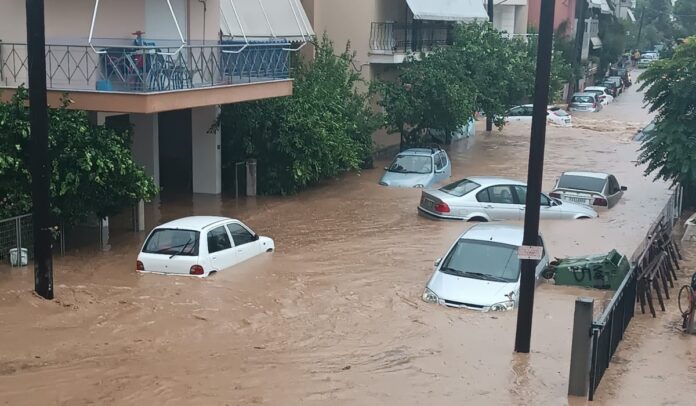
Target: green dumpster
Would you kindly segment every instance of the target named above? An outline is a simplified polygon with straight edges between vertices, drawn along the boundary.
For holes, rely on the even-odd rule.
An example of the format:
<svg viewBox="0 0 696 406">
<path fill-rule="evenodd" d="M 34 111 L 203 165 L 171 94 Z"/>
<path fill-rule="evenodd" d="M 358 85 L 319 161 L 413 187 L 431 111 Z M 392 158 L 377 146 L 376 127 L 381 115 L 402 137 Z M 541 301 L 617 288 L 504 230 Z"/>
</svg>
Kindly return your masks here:
<svg viewBox="0 0 696 406">
<path fill-rule="evenodd" d="M 612 249 L 609 253 L 595 255 L 557 259 L 550 264 L 555 284 L 560 285 L 581 286 L 591 288 L 617 290 L 630 268 L 629 259 Z"/>
</svg>

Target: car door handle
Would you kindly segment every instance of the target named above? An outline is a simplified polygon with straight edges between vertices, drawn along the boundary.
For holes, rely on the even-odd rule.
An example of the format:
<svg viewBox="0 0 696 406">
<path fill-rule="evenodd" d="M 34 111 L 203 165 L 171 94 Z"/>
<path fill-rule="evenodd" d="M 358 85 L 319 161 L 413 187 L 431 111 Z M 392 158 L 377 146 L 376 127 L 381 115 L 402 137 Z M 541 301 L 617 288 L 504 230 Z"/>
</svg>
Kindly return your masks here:
<svg viewBox="0 0 696 406">
<path fill-rule="evenodd" d="M 493 206 L 491 205 L 488 205 L 484 206 L 484 208 L 493 208 Z"/>
</svg>

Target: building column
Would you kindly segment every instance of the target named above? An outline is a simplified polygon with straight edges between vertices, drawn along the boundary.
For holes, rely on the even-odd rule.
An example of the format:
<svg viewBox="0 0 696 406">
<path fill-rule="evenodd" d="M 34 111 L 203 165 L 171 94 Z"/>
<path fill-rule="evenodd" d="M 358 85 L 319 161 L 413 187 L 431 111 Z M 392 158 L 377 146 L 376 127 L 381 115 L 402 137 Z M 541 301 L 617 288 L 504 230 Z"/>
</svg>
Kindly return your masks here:
<svg viewBox="0 0 696 406">
<path fill-rule="evenodd" d="M 160 186 L 159 144 L 158 114 L 130 114 L 130 120 L 133 125 L 133 139 L 132 152 L 136 163 L 144 167 L 146 173 L 153 178 L 157 187 Z"/>
<path fill-rule="evenodd" d="M 192 126 L 192 161 L 193 193 L 216 194 L 221 194 L 221 136 L 219 128 L 212 128 L 216 121 L 219 113 L 219 108 L 216 106 L 204 106 L 206 107 L 193 108 L 191 116 Z"/>
</svg>

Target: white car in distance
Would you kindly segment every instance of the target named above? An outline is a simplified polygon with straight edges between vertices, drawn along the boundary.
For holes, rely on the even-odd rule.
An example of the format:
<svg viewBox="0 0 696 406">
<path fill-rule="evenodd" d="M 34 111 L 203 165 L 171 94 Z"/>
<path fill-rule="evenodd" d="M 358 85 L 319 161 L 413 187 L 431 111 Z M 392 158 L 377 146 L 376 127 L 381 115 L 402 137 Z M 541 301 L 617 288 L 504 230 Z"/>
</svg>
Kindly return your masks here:
<svg viewBox="0 0 696 406">
<path fill-rule="evenodd" d="M 527 104 L 514 107 L 508 110 L 505 120 L 507 122 L 523 122 L 531 124 L 532 120 L 533 106 L 532 104 Z M 557 106 L 548 106 L 547 111 L 547 119 L 548 123 L 564 127 L 572 127 L 572 118 L 569 113 Z"/>
<path fill-rule="evenodd" d="M 273 239 L 259 236 L 239 220 L 224 217 L 204 216 L 191 216 L 169 222 L 154 228 L 148 236 L 137 259 L 136 268 L 138 272 L 196 276 L 205 277 L 213 273 L 226 269 L 266 252 L 272 252 L 275 248 Z"/>
<path fill-rule="evenodd" d="M 598 94 L 601 104 L 607 105 L 613 102 L 615 98 L 611 94 L 610 90 L 608 88 L 601 86 L 591 86 L 584 89 L 585 92 L 592 92 Z"/>
</svg>

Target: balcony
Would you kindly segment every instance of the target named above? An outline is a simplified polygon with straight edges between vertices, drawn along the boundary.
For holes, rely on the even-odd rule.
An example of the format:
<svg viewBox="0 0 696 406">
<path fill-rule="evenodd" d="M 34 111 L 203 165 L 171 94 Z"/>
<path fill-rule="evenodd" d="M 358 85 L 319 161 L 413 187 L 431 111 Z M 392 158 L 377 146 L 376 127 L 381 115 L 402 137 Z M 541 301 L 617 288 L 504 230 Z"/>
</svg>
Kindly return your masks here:
<svg viewBox="0 0 696 406">
<path fill-rule="evenodd" d="M 233 41 L 210 45 L 157 44 L 145 41 L 140 46 L 127 43 L 92 46 L 85 44 L 51 44 L 46 46 L 47 86 L 49 90 L 49 101 L 54 106 L 62 93 L 69 92 L 77 108 L 97 111 L 150 113 L 175 109 L 236 102 L 291 94 L 291 82 L 288 78 L 290 66 L 290 44 L 286 41 L 271 41 L 247 44 Z M 27 44 L 13 43 L 0 43 L 0 88 L 15 88 L 28 82 Z M 0 97 L 7 99 L 7 90 Z M 184 91 L 187 97 L 181 98 Z"/>
<path fill-rule="evenodd" d="M 422 21 L 418 20 L 410 24 L 403 24 L 395 22 L 373 22 L 371 27 L 370 42 L 370 63 L 402 63 L 408 54 L 413 53 L 427 52 L 439 46 L 451 44 L 453 27 L 451 23 L 435 21 Z"/>
</svg>

